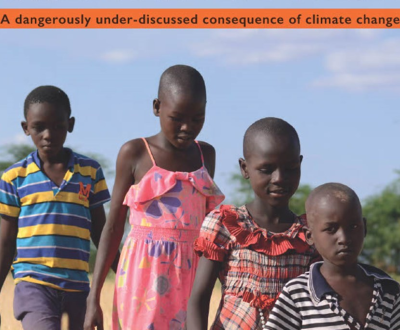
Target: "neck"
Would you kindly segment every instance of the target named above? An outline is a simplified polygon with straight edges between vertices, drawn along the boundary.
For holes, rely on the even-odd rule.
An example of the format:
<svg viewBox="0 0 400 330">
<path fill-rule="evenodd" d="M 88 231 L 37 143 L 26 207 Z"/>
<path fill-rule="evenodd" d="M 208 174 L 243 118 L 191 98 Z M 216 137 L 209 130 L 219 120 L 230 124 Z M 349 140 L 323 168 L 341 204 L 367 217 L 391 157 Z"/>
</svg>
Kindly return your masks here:
<svg viewBox="0 0 400 330">
<path fill-rule="evenodd" d="M 349 265 L 337 265 L 324 261 L 320 269 L 321 273 L 326 279 L 343 278 L 348 277 L 346 278 L 353 277 L 357 278 L 360 273 L 360 268 L 358 267 L 358 263 L 356 263 Z"/>
<path fill-rule="evenodd" d="M 195 143 L 191 143 L 189 147 L 183 149 L 175 147 L 165 136 L 162 131 L 155 135 L 155 140 L 156 140 L 158 145 L 163 149 L 169 151 L 185 153 L 193 147 Z"/>
<path fill-rule="evenodd" d="M 61 151 L 54 155 L 50 155 L 42 154 L 39 152 L 38 153 L 39 158 L 43 164 L 53 164 L 66 163 L 68 159 L 68 153 L 66 149 L 64 147 Z"/>
<path fill-rule="evenodd" d="M 287 204 L 283 207 L 275 207 L 267 204 L 257 199 L 256 199 L 246 205 L 247 209 L 248 209 L 252 216 L 258 223 L 263 224 L 270 224 L 289 223 L 293 223 L 295 216 L 292 211 L 291 212 Z"/>
</svg>

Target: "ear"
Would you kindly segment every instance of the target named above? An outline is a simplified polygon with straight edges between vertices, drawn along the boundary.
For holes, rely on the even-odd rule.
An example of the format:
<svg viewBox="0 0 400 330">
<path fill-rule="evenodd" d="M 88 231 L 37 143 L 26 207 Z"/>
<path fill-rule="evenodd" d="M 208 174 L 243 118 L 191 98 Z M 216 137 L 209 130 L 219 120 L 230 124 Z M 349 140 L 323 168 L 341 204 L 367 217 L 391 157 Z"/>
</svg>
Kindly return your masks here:
<svg viewBox="0 0 400 330">
<path fill-rule="evenodd" d="M 248 179 L 249 179 L 249 175 L 248 173 L 246 160 L 244 158 L 240 158 L 239 160 L 239 164 L 243 178 Z"/>
<path fill-rule="evenodd" d="M 367 220 L 364 216 L 363 218 L 364 228 L 364 237 L 366 237 L 367 233 Z"/>
<path fill-rule="evenodd" d="M 70 134 L 73 130 L 75 123 L 75 119 L 76 118 L 72 117 L 68 119 L 68 131 Z"/>
<path fill-rule="evenodd" d="M 303 226 L 303 228 L 305 235 L 306 241 L 309 245 L 313 245 L 314 244 L 314 240 L 313 239 L 312 234 L 309 228 L 305 226 L 304 228 Z"/>
<path fill-rule="evenodd" d="M 155 116 L 159 117 L 160 111 L 160 103 L 161 103 L 159 99 L 157 98 L 156 97 L 153 101 L 153 112 Z"/>
<path fill-rule="evenodd" d="M 30 134 L 27 128 L 28 125 L 26 121 L 21 121 L 21 126 L 25 134 L 25 135 L 29 136 Z"/>
<path fill-rule="evenodd" d="M 300 163 L 302 163 L 303 159 L 303 155 L 300 155 Z"/>
</svg>

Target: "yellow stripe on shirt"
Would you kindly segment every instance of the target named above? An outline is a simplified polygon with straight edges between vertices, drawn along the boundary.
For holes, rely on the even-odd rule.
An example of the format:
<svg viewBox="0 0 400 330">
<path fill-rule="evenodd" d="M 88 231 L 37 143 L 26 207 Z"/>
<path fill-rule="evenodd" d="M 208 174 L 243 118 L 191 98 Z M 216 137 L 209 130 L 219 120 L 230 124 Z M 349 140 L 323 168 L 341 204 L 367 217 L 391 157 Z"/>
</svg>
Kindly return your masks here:
<svg viewBox="0 0 400 330">
<path fill-rule="evenodd" d="M 88 262 L 76 259 L 59 258 L 49 257 L 40 257 L 36 258 L 19 258 L 13 263 L 16 264 L 26 262 L 33 264 L 38 264 L 46 266 L 52 268 L 62 268 L 80 270 L 88 272 L 89 270 L 89 266 Z"/>
<path fill-rule="evenodd" d="M 88 240 L 90 239 L 90 231 L 87 229 L 74 226 L 63 225 L 59 224 L 41 224 L 43 225 L 38 225 L 26 227 L 19 228 L 17 238 L 25 238 L 34 236 L 45 235 L 51 235 L 70 236 Z"/>
<path fill-rule="evenodd" d="M 3 180 L 7 182 L 7 183 L 11 183 L 11 181 L 18 177 L 26 177 L 30 174 L 38 172 L 40 170 L 36 164 L 37 163 L 32 162 L 25 168 L 23 167 L 19 167 L 13 168 L 6 172 L 3 176 Z"/>
<path fill-rule="evenodd" d="M 45 191 L 47 192 L 43 192 L 33 193 L 21 198 L 20 200 L 21 206 L 29 205 L 51 201 L 54 201 L 54 193 L 51 191 Z"/>
<path fill-rule="evenodd" d="M 21 208 L 8 205 L 1 203 L 0 204 L 0 214 L 2 214 L 8 216 L 17 218 L 19 216 L 20 212 L 20 209 Z"/>
<path fill-rule="evenodd" d="M 105 180 L 103 180 L 99 181 L 96 185 L 95 183 L 94 191 L 94 194 L 96 194 L 100 192 L 101 191 L 108 190 L 107 185 Z"/>
<path fill-rule="evenodd" d="M 15 284 L 19 284 L 18 283 L 23 281 L 25 282 L 29 282 L 38 284 L 46 286 L 64 291 L 71 292 L 81 292 L 83 291 L 62 288 L 54 284 L 39 280 L 35 279 L 31 277 L 25 277 L 21 278 L 16 278 L 14 281 Z"/>
<path fill-rule="evenodd" d="M 74 171 L 75 173 L 79 173 L 84 176 L 89 176 L 94 180 L 96 179 L 97 169 L 91 166 L 79 166 L 79 164 L 75 164 Z"/>
<path fill-rule="evenodd" d="M 48 202 L 62 202 L 78 204 L 88 208 L 89 206 L 89 200 L 86 198 L 80 198 L 78 193 L 61 191 L 56 195 L 51 191 L 47 191 L 45 192 L 33 193 L 26 196 L 20 199 L 21 203 L 21 206 L 33 205 L 34 204 Z"/>
</svg>

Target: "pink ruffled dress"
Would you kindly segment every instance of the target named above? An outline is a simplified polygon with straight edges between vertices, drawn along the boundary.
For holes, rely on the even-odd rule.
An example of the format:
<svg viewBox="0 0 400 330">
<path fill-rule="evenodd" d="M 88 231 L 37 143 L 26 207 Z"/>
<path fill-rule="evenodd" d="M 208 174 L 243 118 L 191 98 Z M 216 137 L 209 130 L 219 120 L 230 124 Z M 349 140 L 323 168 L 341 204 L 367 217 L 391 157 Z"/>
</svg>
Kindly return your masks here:
<svg viewBox="0 0 400 330">
<path fill-rule="evenodd" d="M 202 167 L 193 172 L 172 172 L 157 166 L 146 140 L 143 140 L 154 164 L 138 184 L 132 185 L 123 202 L 131 208 L 129 221 L 132 227 L 123 247 L 116 277 L 112 329 L 134 330 L 132 329 L 169 330 L 185 329 L 187 305 L 195 275 L 199 257 L 194 252 L 194 240 L 198 237 L 201 226 L 206 214 L 214 209 L 225 198 L 205 168 L 202 154 Z"/>
</svg>

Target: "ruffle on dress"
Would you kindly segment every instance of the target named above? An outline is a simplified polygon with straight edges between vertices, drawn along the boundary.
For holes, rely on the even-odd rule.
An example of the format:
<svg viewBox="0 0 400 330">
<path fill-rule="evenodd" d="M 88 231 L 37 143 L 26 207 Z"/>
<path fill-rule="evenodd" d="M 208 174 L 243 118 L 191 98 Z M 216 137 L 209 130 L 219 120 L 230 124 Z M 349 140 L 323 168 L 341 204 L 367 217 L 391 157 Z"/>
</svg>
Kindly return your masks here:
<svg viewBox="0 0 400 330">
<path fill-rule="evenodd" d="M 247 247 L 252 250 L 271 256 L 276 256 L 284 254 L 289 250 L 294 250 L 298 253 L 303 253 L 310 249 L 310 247 L 306 240 L 303 230 L 304 225 L 299 223 L 293 224 L 290 229 L 284 232 L 265 237 L 263 229 L 257 228 L 252 231 L 244 229 L 238 222 L 238 214 L 228 206 L 223 205 L 220 209 L 222 222 L 230 233 L 236 239 L 236 243 L 243 247 Z"/>
<path fill-rule="evenodd" d="M 211 260 L 222 262 L 224 261 L 225 257 L 229 251 L 223 247 L 221 247 L 214 243 L 208 240 L 203 237 L 199 237 L 195 240 L 194 245 L 194 249 L 197 254 Z"/>
<path fill-rule="evenodd" d="M 183 189 L 179 183 L 181 181 L 187 181 L 191 183 L 194 189 L 207 197 L 208 205 L 216 206 L 223 201 L 224 196 L 212 179 L 204 166 L 193 172 L 175 172 L 169 171 L 154 165 L 145 175 L 139 183 L 131 186 L 125 197 L 123 204 L 137 209 L 137 205 L 145 203 L 162 196 L 168 192 L 179 192 Z"/>
<path fill-rule="evenodd" d="M 255 294 L 253 292 L 245 291 L 244 291 L 242 296 L 242 300 L 250 304 L 250 306 L 254 307 L 258 309 L 260 308 L 264 311 L 267 310 L 271 310 L 275 303 L 278 297 L 271 298 L 267 295 L 263 295 L 259 293 Z M 240 297 L 240 294 L 236 296 Z"/>
</svg>

